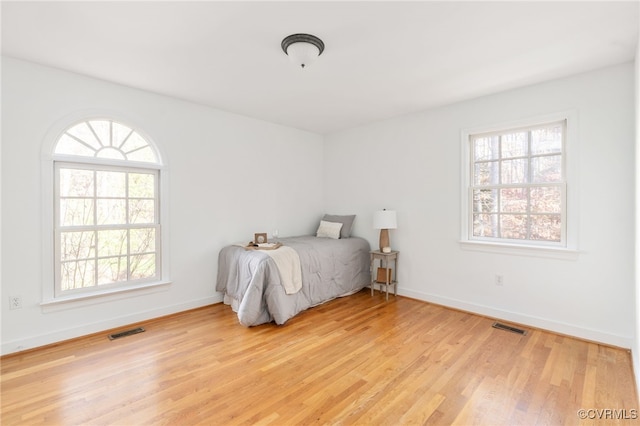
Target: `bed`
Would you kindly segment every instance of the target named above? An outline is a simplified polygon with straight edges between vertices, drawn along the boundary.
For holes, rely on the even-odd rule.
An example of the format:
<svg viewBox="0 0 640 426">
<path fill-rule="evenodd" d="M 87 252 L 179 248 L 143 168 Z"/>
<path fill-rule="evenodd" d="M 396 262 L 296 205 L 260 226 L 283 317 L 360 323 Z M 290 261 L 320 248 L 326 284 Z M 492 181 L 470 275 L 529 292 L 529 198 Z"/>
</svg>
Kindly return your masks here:
<svg viewBox="0 0 640 426">
<path fill-rule="evenodd" d="M 238 245 L 226 246 L 219 252 L 216 290 L 224 294 L 224 303 L 229 305 L 237 314 L 240 323 L 246 327 L 272 322 L 280 325 L 304 310 L 336 298 L 356 293 L 370 283 L 370 247 L 369 242 L 359 237 L 335 238 L 312 236 L 301 236 L 278 239 L 283 246 L 272 252 L 265 250 L 250 250 Z M 301 278 L 300 288 L 294 291 L 286 284 L 288 273 L 281 273 L 282 270 L 273 255 L 282 250 L 282 255 L 286 250 L 295 251 L 299 258 L 299 267 Z"/>
</svg>

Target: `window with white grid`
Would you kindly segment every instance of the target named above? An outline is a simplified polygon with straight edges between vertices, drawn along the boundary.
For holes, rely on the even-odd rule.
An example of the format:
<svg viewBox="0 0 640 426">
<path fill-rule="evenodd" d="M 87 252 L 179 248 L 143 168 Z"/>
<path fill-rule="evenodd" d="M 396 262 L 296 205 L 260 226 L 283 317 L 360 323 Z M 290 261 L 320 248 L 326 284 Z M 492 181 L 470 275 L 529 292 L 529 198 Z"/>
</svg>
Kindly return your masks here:
<svg viewBox="0 0 640 426">
<path fill-rule="evenodd" d="M 469 135 L 468 212 L 468 240 L 566 247 L 566 200 L 565 153 L 566 121 L 562 120 L 533 126 Z"/>
<path fill-rule="evenodd" d="M 54 161 L 55 297 L 100 292 L 112 288 L 120 288 L 159 280 L 161 276 L 160 170 L 159 158 L 153 146 L 139 133 L 125 125 L 109 120 L 87 120 L 70 127 L 58 138 L 54 151 Z"/>
</svg>

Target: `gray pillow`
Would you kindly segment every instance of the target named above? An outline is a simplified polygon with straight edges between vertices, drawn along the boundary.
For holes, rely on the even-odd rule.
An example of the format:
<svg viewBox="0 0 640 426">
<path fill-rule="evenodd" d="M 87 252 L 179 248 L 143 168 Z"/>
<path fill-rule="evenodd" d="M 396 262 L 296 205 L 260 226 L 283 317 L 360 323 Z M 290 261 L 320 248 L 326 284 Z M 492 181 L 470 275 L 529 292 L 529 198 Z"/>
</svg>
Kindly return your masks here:
<svg viewBox="0 0 640 426">
<path fill-rule="evenodd" d="M 325 214 L 322 220 L 325 221 L 337 223 L 342 223 L 343 225 L 340 232 L 340 238 L 349 238 L 351 235 L 352 226 L 355 219 L 356 215 L 333 215 Z"/>
</svg>

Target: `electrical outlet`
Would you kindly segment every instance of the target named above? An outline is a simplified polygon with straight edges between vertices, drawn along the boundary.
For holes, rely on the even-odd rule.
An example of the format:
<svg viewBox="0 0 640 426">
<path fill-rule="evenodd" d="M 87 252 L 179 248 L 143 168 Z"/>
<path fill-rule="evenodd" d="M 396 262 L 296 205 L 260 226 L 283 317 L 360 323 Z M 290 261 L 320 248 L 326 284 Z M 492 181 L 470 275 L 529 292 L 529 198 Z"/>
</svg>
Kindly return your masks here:
<svg viewBox="0 0 640 426">
<path fill-rule="evenodd" d="M 10 309 L 21 309 L 22 307 L 22 301 L 21 296 L 10 296 L 9 299 L 10 305 Z"/>
<path fill-rule="evenodd" d="M 498 286 L 503 286 L 504 284 L 504 276 L 501 274 L 496 274 L 495 277 L 495 284 Z"/>
</svg>

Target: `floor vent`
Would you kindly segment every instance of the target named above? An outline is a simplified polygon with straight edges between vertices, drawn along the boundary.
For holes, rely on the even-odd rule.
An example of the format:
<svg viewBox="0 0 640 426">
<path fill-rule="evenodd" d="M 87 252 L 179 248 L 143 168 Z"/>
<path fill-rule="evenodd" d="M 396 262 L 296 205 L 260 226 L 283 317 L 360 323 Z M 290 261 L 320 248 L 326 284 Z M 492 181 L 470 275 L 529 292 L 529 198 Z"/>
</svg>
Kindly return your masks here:
<svg viewBox="0 0 640 426">
<path fill-rule="evenodd" d="M 502 330 L 508 331 L 522 335 L 526 335 L 527 333 L 525 330 L 514 327 L 497 322 L 496 322 L 491 326 L 494 328 Z"/>
<path fill-rule="evenodd" d="M 124 331 L 117 333 L 111 334 L 108 336 L 110 340 L 113 340 L 124 337 L 140 333 L 145 331 L 145 329 L 141 327 L 140 327 L 133 329 Z"/>
</svg>

